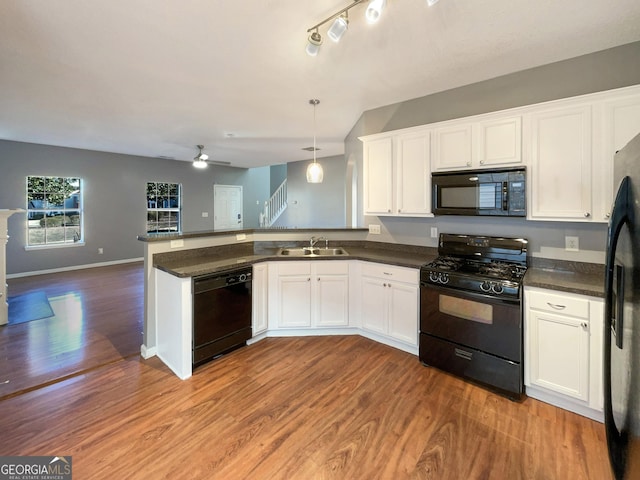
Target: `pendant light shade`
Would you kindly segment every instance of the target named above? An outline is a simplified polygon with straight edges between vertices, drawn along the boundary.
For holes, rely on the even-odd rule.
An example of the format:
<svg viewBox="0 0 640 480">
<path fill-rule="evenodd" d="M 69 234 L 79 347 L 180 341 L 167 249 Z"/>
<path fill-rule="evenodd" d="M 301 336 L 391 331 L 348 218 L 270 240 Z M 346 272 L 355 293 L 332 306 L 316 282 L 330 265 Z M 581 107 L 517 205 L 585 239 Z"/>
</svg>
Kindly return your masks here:
<svg viewBox="0 0 640 480">
<path fill-rule="evenodd" d="M 314 108 L 314 125 L 313 148 L 313 163 L 309 164 L 306 173 L 307 183 L 322 183 L 323 179 L 323 170 L 321 165 L 317 163 L 316 158 L 316 106 L 321 102 L 317 99 L 312 99 L 308 101 Z"/>
<path fill-rule="evenodd" d="M 323 183 L 323 169 L 321 165 L 313 161 L 308 167 L 306 173 L 307 183 Z"/>
</svg>

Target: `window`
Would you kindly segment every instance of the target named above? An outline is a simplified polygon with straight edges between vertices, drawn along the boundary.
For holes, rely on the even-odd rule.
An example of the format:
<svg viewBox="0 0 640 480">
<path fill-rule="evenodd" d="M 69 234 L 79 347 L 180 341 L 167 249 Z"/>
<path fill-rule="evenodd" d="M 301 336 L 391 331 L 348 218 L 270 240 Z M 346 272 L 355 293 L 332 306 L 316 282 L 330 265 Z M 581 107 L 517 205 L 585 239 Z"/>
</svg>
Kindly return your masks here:
<svg viewBox="0 0 640 480">
<path fill-rule="evenodd" d="M 83 242 L 83 223 L 81 179 L 73 177 L 61 177 L 27 176 L 27 220 L 28 225 L 27 246 L 61 245 L 79 243 Z"/>
<path fill-rule="evenodd" d="M 180 184 L 153 182 L 147 182 L 147 233 L 168 232 L 181 232 L 181 188 Z"/>
</svg>

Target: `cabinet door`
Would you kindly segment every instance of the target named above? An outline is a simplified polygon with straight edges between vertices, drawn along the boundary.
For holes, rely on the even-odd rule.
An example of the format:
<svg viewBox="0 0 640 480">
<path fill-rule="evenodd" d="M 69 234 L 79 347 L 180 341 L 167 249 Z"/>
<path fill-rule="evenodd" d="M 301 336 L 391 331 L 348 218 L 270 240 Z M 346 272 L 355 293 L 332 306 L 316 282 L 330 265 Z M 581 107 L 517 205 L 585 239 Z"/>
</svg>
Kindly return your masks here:
<svg viewBox="0 0 640 480">
<path fill-rule="evenodd" d="M 595 219 L 600 221 L 607 222 L 611 213 L 610 209 L 614 199 L 614 195 L 617 188 L 613 181 L 613 160 L 615 153 L 623 147 L 640 132 L 640 96 L 638 95 L 604 103 L 602 150 L 599 161 L 594 163 L 594 167 L 597 171 L 594 175 L 594 190 L 601 193 L 597 206 L 600 211 L 594 211 Z"/>
<path fill-rule="evenodd" d="M 397 213 L 401 215 L 424 216 L 431 214 L 431 188 L 429 138 L 429 132 L 420 132 L 422 133 L 402 135 L 397 138 L 397 174 L 398 178 L 397 187 Z"/>
<path fill-rule="evenodd" d="M 268 265 L 264 263 L 262 264 L 257 264 L 253 266 L 252 293 L 252 328 L 254 336 L 267 330 L 268 312 Z"/>
<path fill-rule="evenodd" d="M 313 312 L 315 326 L 348 326 L 349 320 L 348 310 L 349 308 L 349 279 L 348 275 L 316 275 L 314 282 L 315 290 Z"/>
<path fill-rule="evenodd" d="M 388 284 L 389 294 L 389 335 L 396 339 L 415 346 L 418 346 L 418 286 L 395 283 Z"/>
<path fill-rule="evenodd" d="M 581 106 L 572 108 L 543 112 L 532 115 L 532 163 L 530 171 L 531 191 L 530 219 L 549 220 L 563 220 L 590 221 L 592 216 L 591 189 L 591 110 L 589 106 Z"/>
<path fill-rule="evenodd" d="M 362 299 L 361 316 L 362 328 L 378 333 L 387 334 L 387 313 L 388 307 L 387 294 L 387 283 L 372 277 L 363 276 L 361 286 Z"/>
<path fill-rule="evenodd" d="M 473 162 L 472 153 L 472 124 L 457 125 L 439 128 L 434 130 L 433 139 L 433 152 L 432 159 L 434 171 L 442 171 L 470 168 Z"/>
<path fill-rule="evenodd" d="M 483 121 L 479 124 L 478 157 L 480 166 L 487 166 L 511 164 L 516 165 L 522 163 L 522 137 L 521 116 Z"/>
<path fill-rule="evenodd" d="M 363 170 L 364 186 L 364 213 L 374 215 L 387 215 L 393 213 L 393 142 L 392 138 L 386 138 L 377 140 L 367 141 L 364 145 L 364 166 Z"/>
<path fill-rule="evenodd" d="M 278 294 L 279 310 L 280 316 L 277 324 L 281 327 L 311 327 L 311 279 L 310 275 L 282 275 L 278 277 Z"/>
<path fill-rule="evenodd" d="M 588 323 L 584 320 L 531 310 L 529 317 L 530 324 L 529 355 L 530 383 L 545 388 L 588 402 L 589 388 L 589 340 Z"/>
</svg>

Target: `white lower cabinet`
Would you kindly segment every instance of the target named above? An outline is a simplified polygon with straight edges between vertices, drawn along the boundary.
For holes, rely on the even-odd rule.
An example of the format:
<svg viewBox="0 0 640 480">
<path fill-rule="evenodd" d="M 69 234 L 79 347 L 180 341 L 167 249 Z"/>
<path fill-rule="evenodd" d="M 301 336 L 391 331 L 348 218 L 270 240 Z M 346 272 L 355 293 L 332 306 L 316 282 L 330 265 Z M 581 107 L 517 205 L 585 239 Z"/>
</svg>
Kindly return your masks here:
<svg viewBox="0 0 640 480">
<path fill-rule="evenodd" d="M 597 298 L 530 287 L 525 287 L 525 384 L 527 388 L 527 395 L 602 421 L 602 391 L 601 393 L 603 301 Z"/>
<path fill-rule="evenodd" d="M 270 263 L 270 283 L 275 286 L 269 294 L 269 329 L 328 327 L 345 327 L 349 325 L 349 261 L 292 261 Z"/>
<path fill-rule="evenodd" d="M 419 290 L 419 271 L 415 269 L 363 262 L 361 266 L 360 284 L 361 288 L 360 297 L 361 306 L 360 311 L 361 325 L 363 329 L 404 343 L 417 348 L 418 334 Z"/>
</svg>

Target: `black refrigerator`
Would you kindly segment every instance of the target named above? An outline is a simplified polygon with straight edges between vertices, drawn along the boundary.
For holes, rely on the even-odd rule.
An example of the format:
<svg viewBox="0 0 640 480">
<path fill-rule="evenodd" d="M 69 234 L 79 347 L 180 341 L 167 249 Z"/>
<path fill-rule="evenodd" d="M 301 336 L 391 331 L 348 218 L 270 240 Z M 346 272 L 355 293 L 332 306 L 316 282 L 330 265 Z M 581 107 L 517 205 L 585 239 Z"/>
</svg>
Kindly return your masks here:
<svg viewBox="0 0 640 480">
<path fill-rule="evenodd" d="M 605 274 L 604 372 L 604 413 L 608 452 L 612 470 L 616 479 L 640 479 L 640 134 L 616 154 L 614 160 L 614 178 L 618 188 L 608 228 Z"/>
</svg>

